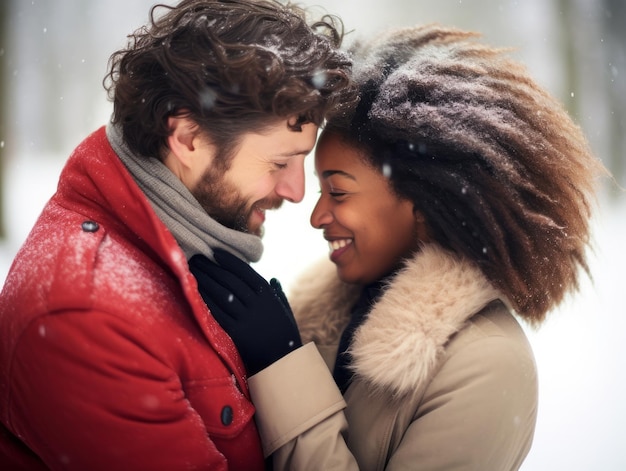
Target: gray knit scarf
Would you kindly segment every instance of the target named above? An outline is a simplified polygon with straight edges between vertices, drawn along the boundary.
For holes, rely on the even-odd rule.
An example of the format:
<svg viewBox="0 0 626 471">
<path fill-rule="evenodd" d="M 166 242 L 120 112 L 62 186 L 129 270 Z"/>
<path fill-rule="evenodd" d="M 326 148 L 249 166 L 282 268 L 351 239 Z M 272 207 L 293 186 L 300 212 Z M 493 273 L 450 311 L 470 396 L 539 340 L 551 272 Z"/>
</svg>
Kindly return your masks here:
<svg viewBox="0 0 626 471">
<path fill-rule="evenodd" d="M 121 128 L 110 123 L 106 127 L 107 137 L 113 149 L 127 168 L 140 188 L 146 196 L 158 216 L 174 236 L 188 260 L 195 254 L 202 254 L 213 259 L 213 248 L 222 248 L 249 262 L 255 262 L 259 260 L 264 249 L 260 237 L 227 228 L 210 217 L 183 183 L 157 158 L 143 158 L 133 154 L 123 140 Z"/>
</svg>

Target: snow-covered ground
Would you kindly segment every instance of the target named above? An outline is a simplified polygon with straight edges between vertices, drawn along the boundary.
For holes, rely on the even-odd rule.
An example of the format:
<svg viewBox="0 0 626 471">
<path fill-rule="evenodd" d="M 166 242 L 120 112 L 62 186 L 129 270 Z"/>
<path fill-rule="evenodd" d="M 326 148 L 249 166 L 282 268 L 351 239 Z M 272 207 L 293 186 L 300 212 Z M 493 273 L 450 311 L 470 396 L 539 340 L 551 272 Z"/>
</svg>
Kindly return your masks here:
<svg viewBox="0 0 626 471">
<path fill-rule="evenodd" d="M 538 332 L 528 331 L 535 351 L 540 377 L 540 407 L 534 445 L 522 469 L 526 471 L 560 470 L 577 471 L 599 470 L 608 471 L 626 470 L 626 407 L 623 402 L 626 397 L 626 249 L 626 196 L 622 195 L 615 203 L 601 202 L 594 225 L 595 250 L 591 265 L 594 282 L 584 277 L 582 281 L 581 294 L 565 303 Z M 307 195 L 304 202 L 298 205 L 286 204 L 283 209 L 269 215 L 266 223 L 265 254 L 257 268 L 265 277 L 278 276 L 287 292 L 295 276 L 309 263 L 326 254 L 326 245 L 319 232 L 309 227 L 308 216 L 317 196 L 317 185 L 310 168 L 312 160 L 311 156 L 307 160 Z M 47 199 L 55 190 L 57 177 L 63 163 L 62 158 L 50 156 L 46 158 L 25 157 L 8 163 L 4 190 L 8 227 L 8 239 L 0 243 L 0 283 L 3 283 L 11 261 Z"/>
</svg>

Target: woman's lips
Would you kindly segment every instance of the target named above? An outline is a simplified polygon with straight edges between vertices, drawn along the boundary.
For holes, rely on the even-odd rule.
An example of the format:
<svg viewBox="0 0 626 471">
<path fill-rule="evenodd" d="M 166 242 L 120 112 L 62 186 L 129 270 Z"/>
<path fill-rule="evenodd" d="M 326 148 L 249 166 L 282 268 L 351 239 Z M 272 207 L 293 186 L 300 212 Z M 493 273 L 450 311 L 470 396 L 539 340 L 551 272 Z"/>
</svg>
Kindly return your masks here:
<svg viewBox="0 0 626 471">
<path fill-rule="evenodd" d="M 328 241 L 330 253 L 330 257 L 331 261 L 336 262 L 341 255 L 347 251 L 351 246 L 353 239 L 337 239 Z"/>
</svg>

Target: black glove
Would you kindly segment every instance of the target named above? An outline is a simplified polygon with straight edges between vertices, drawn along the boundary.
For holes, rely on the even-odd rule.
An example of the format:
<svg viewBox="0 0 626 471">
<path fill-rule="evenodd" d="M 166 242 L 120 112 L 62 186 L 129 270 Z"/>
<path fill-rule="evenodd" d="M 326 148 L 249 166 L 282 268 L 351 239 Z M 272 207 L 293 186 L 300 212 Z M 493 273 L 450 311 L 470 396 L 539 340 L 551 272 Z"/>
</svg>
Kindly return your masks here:
<svg viewBox="0 0 626 471">
<path fill-rule="evenodd" d="M 194 255 L 189 262 L 190 270 L 197 280 L 199 292 L 216 320 L 233 340 L 241 356 L 250 377 L 302 345 L 295 319 L 278 280 L 272 279 L 269 284 L 250 265 L 224 250 L 216 249 L 213 254 L 218 265 L 202 255 Z"/>
</svg>

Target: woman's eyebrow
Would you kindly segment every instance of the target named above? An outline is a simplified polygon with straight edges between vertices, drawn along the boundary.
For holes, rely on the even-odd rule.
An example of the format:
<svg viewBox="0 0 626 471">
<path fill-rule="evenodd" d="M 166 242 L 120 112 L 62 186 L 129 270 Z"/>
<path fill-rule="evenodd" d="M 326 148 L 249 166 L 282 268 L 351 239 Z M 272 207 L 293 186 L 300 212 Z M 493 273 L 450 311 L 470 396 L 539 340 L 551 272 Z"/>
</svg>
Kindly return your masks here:
<svg viewBox="0 0 626 471">
<path fill-rule="evenodd" d="M 330 176 L 338 174 L 339 175 L 350 179 L 356 181 L 356 178 L 352 175 L 344 171 L 340 170 L 326 170 L 322 172 L 322 178 L 325 179 L 329 178 Z"/>
</svg>

